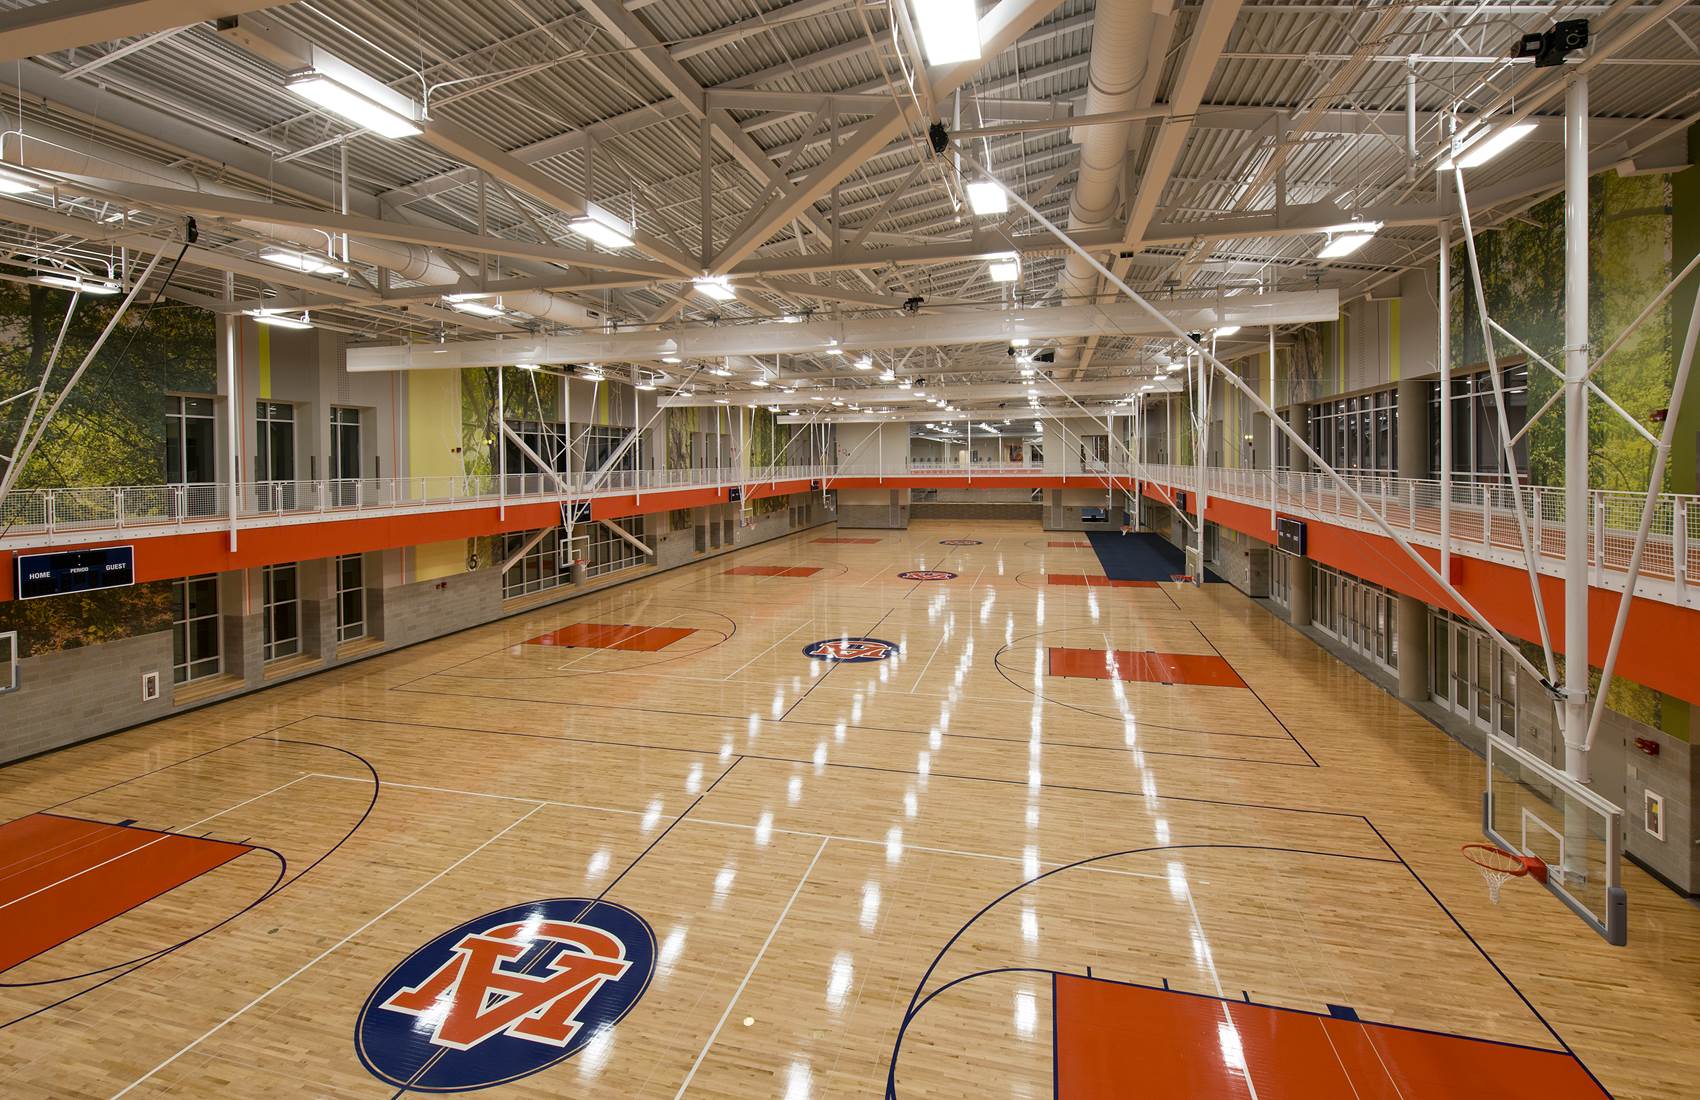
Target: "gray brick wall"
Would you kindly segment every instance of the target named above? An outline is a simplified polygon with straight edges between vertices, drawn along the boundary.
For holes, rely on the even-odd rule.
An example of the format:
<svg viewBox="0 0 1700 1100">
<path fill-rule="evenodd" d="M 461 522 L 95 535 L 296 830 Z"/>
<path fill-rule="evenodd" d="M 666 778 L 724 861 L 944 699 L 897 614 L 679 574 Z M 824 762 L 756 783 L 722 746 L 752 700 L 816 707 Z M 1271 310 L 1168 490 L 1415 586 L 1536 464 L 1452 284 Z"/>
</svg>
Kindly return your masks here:
<svg viewBox="0 0 1700 1100">
<path fill-rule="evenodd" d="M 165 715 L 170 711 L 172 668 L 172 636 L 170 630 L 101 644 L 45 653 L 21 661 L 19 691 L 0 696 L 0 762 L 21 758 Z M 161 683 L 160 699 L 145 703 L 141 699 L 141 678 L 144 672 L 158 672 Z"/>
</svg>

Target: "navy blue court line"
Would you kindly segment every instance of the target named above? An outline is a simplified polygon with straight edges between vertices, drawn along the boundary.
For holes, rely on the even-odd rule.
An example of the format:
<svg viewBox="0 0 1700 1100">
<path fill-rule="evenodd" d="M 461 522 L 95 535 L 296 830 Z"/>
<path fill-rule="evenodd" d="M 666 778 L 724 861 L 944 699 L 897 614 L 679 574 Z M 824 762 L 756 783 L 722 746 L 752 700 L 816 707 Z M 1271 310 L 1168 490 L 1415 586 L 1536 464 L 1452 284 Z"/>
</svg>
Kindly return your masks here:
<svg viewBox="0 0 1700 1100">
<path fill-rule="evenodd" d="M 946 942 L 924 972 L 900 1024 L 889 1061 L 886 1100 L 898 1100 L 895 1078 L 903 1040 L 910 1025 L 924 1006 L 945 989 L 977 975 L 968 975 L 955 979 L 923 998 L 920 994 L 936 968 L 954 945 L 980 917 L 1017 892 L 1052 875 L 1106 859 L 1165 851 L 1191 849 L 1242 850 L 1294 853 L 1369 862 L 1396 863 L 1405 869 L 1561 1047 L 1584 1071 L 1608 1100 L 1611 1094 L 1553 1026 L 1456 917 L 1366 815 L 1337 814 L 1356 818 L 1369 827 L 1394 858 L 1389 859 L 1284 847 L 1236 844 L 1196 844 L 1157 846 L 1101 854 L 1051 869 L 1008 889 L 979 910 Z M 984 973 L 1033 968 L 998 968 Z"/>
</svg>

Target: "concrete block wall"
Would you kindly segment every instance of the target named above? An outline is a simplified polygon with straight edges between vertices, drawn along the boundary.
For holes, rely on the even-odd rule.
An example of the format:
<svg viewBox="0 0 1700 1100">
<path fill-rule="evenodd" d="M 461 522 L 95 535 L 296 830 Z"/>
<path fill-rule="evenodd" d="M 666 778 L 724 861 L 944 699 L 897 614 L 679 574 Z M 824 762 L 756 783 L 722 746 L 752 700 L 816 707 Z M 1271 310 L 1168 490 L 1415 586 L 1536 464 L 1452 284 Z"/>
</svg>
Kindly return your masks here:
<svg viewBox="0 0 1700 1100">
<path fill-rule="evenodd" d="M 0 697 L 0 762 L 24 757 L 83 740 L 96 734 L 162 717 L 171 710 L 173 646 L 170 630 L 105 643 L 45 653 L 23 659 L 19 666 L 20 689 Z M 142 701 L 142 675 L 153 671 L 160 676 L 160 697 L 150 702 Z"/>
<path fill-rule="evenodd" d="M 0 697 L 0 763 L 61 747 L 172 713 L 172 635 L 169 630 L 108 643 L 42 654 L 20 662 L 21 690 Z M 497 566 L 401 584 L 400 551 L 386 551 L 366 556 L 368 636 L 382 644 L 360 651 L 357 659 L 494 621 L 515 612 L 502 599 L 502 576 Z M 335 586 L 331 560 L 299 563 L 302 653 L 317 660 L 269 678 L 263 659 L 263 583 L 258 569 L 226 573 L 219 578 L 226 689 L 184 705 L 197 705 L 251 691 L 337 664 Z M 770 541 L 835 519 L 818 494 L 796 494 L 786 502 L 792 506 L 761 516 L 751 528 L 733 525 L 733 541 L 705 554 L 694 551 L 694 523 L 722 519 L 725 506 L 695 510 L 692 529 L 668 532 L 664 514 L 648 518 L 657 531 L 655 567 L 665 569 Z M 161 698 L 148 703 L 141 702 L 141 674 L 157 670 L 161 679 Z M 524 609 L 575 598 L 583 593 L 568 584 Z M 793 527 L 793 506 L 804 522 Z"/>
</svg>

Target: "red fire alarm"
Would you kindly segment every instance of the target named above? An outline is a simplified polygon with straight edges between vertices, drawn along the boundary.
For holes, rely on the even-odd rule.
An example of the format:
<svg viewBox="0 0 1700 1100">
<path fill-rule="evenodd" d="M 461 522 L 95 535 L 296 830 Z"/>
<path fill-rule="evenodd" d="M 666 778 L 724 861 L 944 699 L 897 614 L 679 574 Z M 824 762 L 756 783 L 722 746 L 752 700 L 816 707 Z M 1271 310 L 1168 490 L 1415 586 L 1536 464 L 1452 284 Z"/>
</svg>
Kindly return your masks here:
<svg viewBox="0 0 1700 1100">
<path fill-rule="evenodd" d="M 1658 742 L 1652 739 L 1637 737 L 1634 741 L 1635 747 L 1640 751 L 1649 756 L 1658 756 L 1660 751 L 1660 746 Z"/>
</svg>

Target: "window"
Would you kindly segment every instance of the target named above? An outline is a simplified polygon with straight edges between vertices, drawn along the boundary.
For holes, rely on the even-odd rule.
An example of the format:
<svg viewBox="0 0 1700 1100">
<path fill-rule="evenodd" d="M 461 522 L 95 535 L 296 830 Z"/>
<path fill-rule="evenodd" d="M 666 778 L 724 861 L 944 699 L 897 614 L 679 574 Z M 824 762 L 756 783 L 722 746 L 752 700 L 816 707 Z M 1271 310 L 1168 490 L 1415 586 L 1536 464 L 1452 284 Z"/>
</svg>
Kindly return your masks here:
<svg viewBox="0 0 1700 1100">
<path fill-rule="evenodd" d="M 366 637 L 366 593 L 364 584 L 362 555 L 355 554 L 338 557 L 335 562 L 338 644 Z"/>
<path fill-rule="evenodd" d="M 1308 440 L 1325 462 L 1341 471 L 1392 476 L 1397 472 L 1397 437 L 1398 427 L 1396 390 L 1387 389 L 1352 397 L 1318 403 L 1310 407 Z"/>
<path fill-rule="evenodd" d="M 577 432 L 583 433 L 584 468 L 588 473 L 601 469 L 625 442 L 630 432 L 626 427 L 592 426 L 577 426 Z M 642 464 L 644 442 L 640 440 L 624 450 L 610 473 L 636 471 Z"/>
<path fill-rule="evenodd" d="M 643 564 L 646 555 L 600 522 L 582 529 L 589 537 L 587 556 L 589 576 L 596 577 Z M 617 521 L 641 541 L 644 529 L 642 516 Z"/>
<path fill-rule="evenodd" d="M 571 582 L 570 573 L 562 567 L 560 559 L 560 528 L 548 530 L 502 577 L 502 593 L 504 600 L 554 588 Z M 503 540 L 501 554 L 504 562 L 525 547 L 539 532 L 532 531 L 509 534 Z"/>
<path fill-rule="evenodd" d="M 166 419 L 165 481 L 169 484 L 207 484 L 217 481 L 214 406 L 212 398 L 200 397 L 169 396 L 164 399 Z"/>
<path fill-rule="evenodd" d="M 356 505 L 359 501 L 359 485 L 362 444 L 362 414 L 358 408 L 333 407 L 331 411 L 331 447 L 329 471 L 331 480 L 331 500 L 334 505 L 344 507 Z"/>
<path fill-rule="evenodd" d="M 174 655 L 173 682 L 182 683 L 218 674 L 221 670 L 219 609 L 216 576 L 210 574 L 173 581 L 173 633 Z"/>
<path fill-rule="evenodd" d="M 256 422 L 256 479 L 260 481 L 289 481 L 295 478 L 295 423 L 294 406 L 287 404 L 262 401 L 257 403 Z"/>
<path fill-rule="evenodd" d="M 564 424 L 509 420 L 506 426 L 536 454 L 547 461 L 555 473 L 567 474 L 571 465 L 571 451 Z M 512 438 L 504 436 L 502 443 L 505 453 L 505 468 L 509 481 L 508 492 L 538 492 L 556 489 L 554 481 L 545 475 L 543 470 L 525 454 Z"/>
<path fill-rule="evenodd" d="M 297 655 L 301 652 L 300 613 L 297 568 L 294 564 L 263 566 L 263 636 L 262 659 L 266 662 Z"/>
<path fill-rule="evenodd" d="M 1379 586 L 1319 565 L 1315 567 L 1313 624 L 1348 648 L 1390 670 L 1397 669 L 1397 649 L 1395 595 Z"/>
<path fill-rule="evenodd" d="M 1431 612 L 1429 643 L 1431 699 L 1486 732 L 1494 732 L 1507 739 L 1516 740 L 1518 730 L 1517 693 L 1518 673 L 1516 663 L 1490 637 L 1462 618 L 1438 609 Z"/>
<path fill-rule="evenodd" d="M 1492 378 L 1487 371 L 1454 375 L 1450 382 L 1452 463 L 1455 479 L 1503 483 L 1507 478 Z M 1521 430 L 1527 418 L 1527 366 L 1519 365 L 1502 368 L 1501 375 L 1507 422 L 1513 437 Z M 1440 431 L 1439 382 L 1427 383 L 1430 438 L 1429 461 L 1430 477 L 1438 477 L 1440 466 Z M 1516 443 L 1513 457 L 1518 474 L 1528 476 L 1527 437 Z"/>
</svg>

